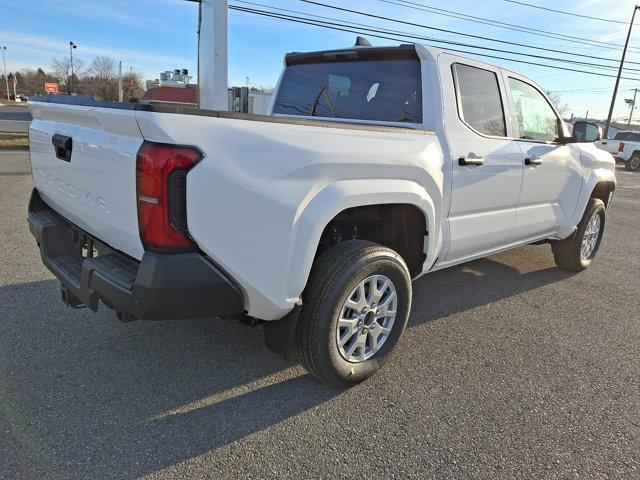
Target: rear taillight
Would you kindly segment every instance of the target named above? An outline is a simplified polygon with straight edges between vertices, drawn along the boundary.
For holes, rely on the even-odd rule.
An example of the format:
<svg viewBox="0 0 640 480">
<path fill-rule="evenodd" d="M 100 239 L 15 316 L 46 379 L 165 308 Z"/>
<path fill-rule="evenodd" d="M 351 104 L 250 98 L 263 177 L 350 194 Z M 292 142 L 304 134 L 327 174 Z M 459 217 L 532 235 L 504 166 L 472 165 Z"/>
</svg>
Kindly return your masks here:
<svg viewBox="0 0 640 480">
<path fill-rule="evenodd" d="M 622 152 L 624 151 L 625 143 L 623 142 L 621 142 L 619 143 L 618 152 Z"/>
<path fill-rule="evenodd" d="M 188 234 L 186 216 L 186 179 L 188 171 L 202 158 L 202 154 L 195 148 L 144 142 L 137 153 L 136 173 L 138 222 L 141 240 L 145 247 L 160 250 L 191 250 L 195 247 Z"/>
</svg>

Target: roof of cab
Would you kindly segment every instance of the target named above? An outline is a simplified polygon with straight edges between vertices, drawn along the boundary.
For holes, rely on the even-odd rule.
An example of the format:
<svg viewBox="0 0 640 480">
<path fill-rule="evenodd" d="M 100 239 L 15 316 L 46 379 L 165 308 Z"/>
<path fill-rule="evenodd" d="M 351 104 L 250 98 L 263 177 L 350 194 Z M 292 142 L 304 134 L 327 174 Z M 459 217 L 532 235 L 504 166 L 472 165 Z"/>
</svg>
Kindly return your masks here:
<svg viewBox="0 0 640 480">
<path fill-rule="evenodd" d="M 285 55 L 285 64 L 289 65 L 322 61 L 335 61 L 336 58 L 344 58 L 348 60 L 354 60 L 369 57 L 374 57 L 378 58 L 387 56 L 388 58 L 409 57 L 422 54 L 436 61 L 439 55 L 444 53 L 459 58 L 472 60 L 488 66 L 501 68 L 502 70 L 519 75 L 518 73 L 498 66 L 494 64 L 470 57 L 455 51 L 423 44 L 415 43 L 408 43 L 395 46 L 355 46 L 348 48 L 307 52 L 291 52 Z"/>
</svg>

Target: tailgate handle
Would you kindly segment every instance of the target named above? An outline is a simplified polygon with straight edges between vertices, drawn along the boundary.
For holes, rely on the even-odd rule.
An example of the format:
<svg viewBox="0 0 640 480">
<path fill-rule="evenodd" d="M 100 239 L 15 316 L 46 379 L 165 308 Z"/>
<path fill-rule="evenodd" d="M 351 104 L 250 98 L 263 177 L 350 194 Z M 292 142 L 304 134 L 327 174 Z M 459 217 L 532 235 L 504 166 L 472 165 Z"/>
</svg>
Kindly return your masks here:
<svg viewBox="0 0 640 480">
<path fill-rule="evenodd" d="M 59 159 L 65 161 L 70 162 L 72 151 L 72 137 L 59 134 L 54 134 L 52 138 L 52 144 L 54 145 L 56 156 Z"/>
</svg>

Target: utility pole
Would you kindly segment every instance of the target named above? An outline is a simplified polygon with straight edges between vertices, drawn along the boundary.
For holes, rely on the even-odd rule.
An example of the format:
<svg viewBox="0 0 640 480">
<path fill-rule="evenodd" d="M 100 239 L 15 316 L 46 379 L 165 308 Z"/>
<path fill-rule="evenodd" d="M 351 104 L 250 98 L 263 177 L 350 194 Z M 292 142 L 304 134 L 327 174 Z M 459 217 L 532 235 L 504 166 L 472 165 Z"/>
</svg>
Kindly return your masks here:
<svg viewBox="0 0 640 480">
<path fill-rule="evenodd" d="M 627 128 L 629 128 L 631 124 L 632 118 L 636 103 L 636 99 L 637 93 L 639 89 L 638 88 L 634 88 L 633 90 L 634 92 L 634 96 L 631 105 L 631 109 L 628 121 Z"/>
<path fill-rule="evenodd" d="M 69 81 L 68 90 L 70 95 L 73 91 L 73 81 L 74 71 L 73 54 L 73 50 L 77 48 L 77 47 L 78 46 L 71 41 L 69 42 L 70 54 L 70 61 L 71 75 Z"/>
<path fill-rule="evenodd" d="M 8 80 L 6 68 L 5 52 L 7 48 L 6 46 L 2 46 L 1 48 L 3 56 L 4 74 L 6 89 L 7 101 L 11 100 L 10 99 L 10 96 Z"/>
<path fill-rule="evenodd" d="M 119 102 L 123 102 L 123 90 L 122 67 L 122 63 L 123 62 L 119 61 L 118 74 L 118 94 Z"/>
<path fill-rule="evenodd" d="M 634 8 L 624 48 L 622 55 L 613 93 L 611 103 L 604 134 L 604 138 L 608 138 L 609 131 L 611 123 L 614 110 L 617 93 L 625 59 L 635 17 L 636 11 L 640 8 L 637 4 Z"/>
<path fill-rule="evenodd" d="M 228 109 L 228 0 L 203 0 L 199 1 L 200 11 L 198 73 L 199 103 L 200 108 L 225 111 Z"/>
</svg>

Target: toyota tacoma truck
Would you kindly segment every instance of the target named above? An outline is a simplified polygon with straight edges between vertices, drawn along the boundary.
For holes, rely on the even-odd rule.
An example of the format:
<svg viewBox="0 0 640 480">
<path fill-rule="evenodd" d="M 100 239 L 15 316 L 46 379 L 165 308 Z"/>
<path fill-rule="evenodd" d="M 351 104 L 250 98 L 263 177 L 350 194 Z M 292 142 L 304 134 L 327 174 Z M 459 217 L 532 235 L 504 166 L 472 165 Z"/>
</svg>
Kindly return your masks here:
<svg viewBox="0 0 640 480">
<path fill-rule="evenodd" d="M 617 162 L 624 163 L 626 171 L 637 171 L 640 167 L 640 132 L 632 131 L 619 131 L 614 135 L 613 139 L 604 139 L 597 142 L 598 147 L 612 154 Z"/>
<path fill-rule="evenodd" d="M 263 324 L 266 345 L 284 356 L 298 359 L 316 378 L 331 385 L 350 386 L 370 376 L 386 362 L 402 336 L 412 307 L 412 281 L 424 274 L 528 244 L 549 242 L 558 267 L 575 273 L 590 266 L 603 237 L 606 211 L 616 185 L 613 157 L 595 146 L 601 134 L 596 125 L 577 122 L 571 137 L 543 89 L 524 76 L 502 68 L 420 45 L 403 45 L 288 54 L 268 114 L 263 116 L 186 108 L 103 102 L 81 97 L 52 96 L 31 99 L 30 151 L 34 185 L 27 216 L 44 264 L 60 279 L 62 300 L 70 307 L 87 307 L 95 311 L 100 303 L 114 310 L 121 320 L 246 316 Z"/>
</svg>

